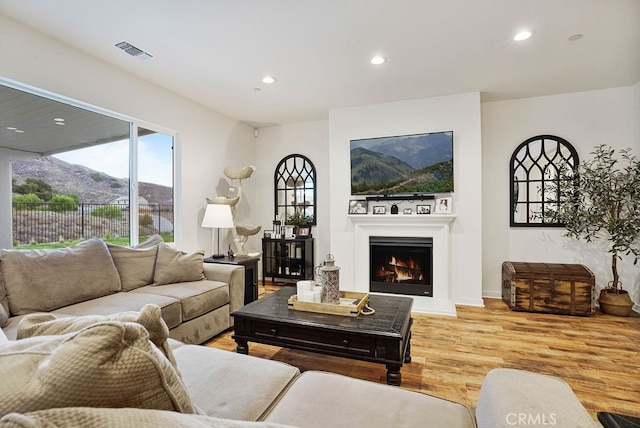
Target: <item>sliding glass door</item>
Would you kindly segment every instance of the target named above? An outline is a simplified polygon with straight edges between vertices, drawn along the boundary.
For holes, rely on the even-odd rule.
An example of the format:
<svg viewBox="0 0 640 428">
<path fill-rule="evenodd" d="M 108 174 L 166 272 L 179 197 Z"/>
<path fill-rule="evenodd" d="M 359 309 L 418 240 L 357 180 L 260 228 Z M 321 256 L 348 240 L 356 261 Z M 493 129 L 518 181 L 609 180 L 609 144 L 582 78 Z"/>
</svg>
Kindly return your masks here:
<svg viewBox="0 0 640 428">
<path fill-rule="evenodd" d="M 0 85 L 0 148 L 18 155 L 11 161 L 13 246 L 17 248 L 67 246 L 86 238 L 94 237 L 121 244 L 135 244 L 155 233 L 160 233 L 166 242 L 174 242 L 174 157 L 175 135 L 108 114 L 11 87 Z"/>
</svg>

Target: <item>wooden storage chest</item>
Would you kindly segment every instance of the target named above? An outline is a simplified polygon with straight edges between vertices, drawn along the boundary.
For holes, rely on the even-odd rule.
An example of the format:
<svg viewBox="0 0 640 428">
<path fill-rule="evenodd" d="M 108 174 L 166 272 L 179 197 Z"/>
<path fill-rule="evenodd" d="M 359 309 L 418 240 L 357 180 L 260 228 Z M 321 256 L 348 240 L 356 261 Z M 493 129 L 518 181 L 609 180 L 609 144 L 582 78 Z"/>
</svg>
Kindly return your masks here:
<svg viewBox="0 0 640 428">
<path fill-rule="evenodd" d="M 575 264 L 534 263 L 505 261 L 502 266 L 502 297 L 512 310 L 558 314 L 587 316 L 593 314 L 595 307 L 595 279 L 593 274 L 586 266 Z"/>
</svg>

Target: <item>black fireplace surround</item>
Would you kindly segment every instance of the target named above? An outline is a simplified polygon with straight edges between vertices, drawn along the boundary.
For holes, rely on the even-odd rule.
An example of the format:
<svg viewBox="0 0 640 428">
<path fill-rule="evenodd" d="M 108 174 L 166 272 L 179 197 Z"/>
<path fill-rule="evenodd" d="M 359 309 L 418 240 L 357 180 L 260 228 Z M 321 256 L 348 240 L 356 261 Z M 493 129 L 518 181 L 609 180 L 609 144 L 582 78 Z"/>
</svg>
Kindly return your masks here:
<svg viewBox="0 0 640 428">
<path fill-rule="evenodd" d="M 422 296 L 433 297 L 433 238 L 409 237 L 384 237 L 370 236 L 369 241 L 370 267 L 370 292 L 376 292 Z"/>
</svg>

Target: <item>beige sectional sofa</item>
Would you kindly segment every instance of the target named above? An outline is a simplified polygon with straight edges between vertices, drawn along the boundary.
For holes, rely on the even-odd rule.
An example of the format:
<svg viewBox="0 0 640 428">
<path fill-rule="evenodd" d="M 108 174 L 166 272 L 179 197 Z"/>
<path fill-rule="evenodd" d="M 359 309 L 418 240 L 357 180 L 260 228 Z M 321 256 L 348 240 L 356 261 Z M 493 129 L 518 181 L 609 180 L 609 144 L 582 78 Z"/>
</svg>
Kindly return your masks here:
<svg viewBox="0 0 640 428">
<path fill-rule="evenodd" d="M 114 246 L 97 239 L 90 239 L 72 247 L 53 250 L 0 250 L 0 304 L 9 317 L 8 323 L 3 328 L 9 338 L 15 338 L 18 322 L 27 314 L 37 312 L 50 312 L 61 316 L 106 315 L 126 311 L 137 311 L 147 304 L 155 304 L 161 308 L 163 318 L 170 330 L 170 337 L 186 343 L 197 344 L 202 343 L 234 325 L 230 313 L 244 304 L 244 268 L 239 266 L 203 263 L 204 254 L 200 251 L 188 254 L 170 247 L 157 234 L 135 247 Z"/>
<path fill-rule="evenodd" d="M 485 377 L 475 409 L 410 390 L 319 371 L 300 372 L 295 366 L 189 343 L 199 343 L 231 325 L 228 313 L 243 302 L 244 272 L 242 267 L 202 264 L 202 253 L 187 254 L 171 249 L 155 238 L 135 248 L 109 246 L 95 239 L 66 250 L 19 252 L 0 250 L 0 302 L 0 428 L 73 427 L 272 427 L 292 426 L 313 428 L 338 427 L 470 427 L 493 428 L 519 426 L 598 427 L 565 382 L 557 378 L 511 369 L 493 369 Z"/>
<path fill-rule="evenodd" d="M 494 369 L 488 373 L 483 383 L 475 409 L 423 394 L 395 387 L 324 372 L 310 371 L 301 374 L 297 368 L 286 364 L 198 345 L 189 345 L 168 339 L 168 330 L 156 305 L 147 305 L 138 313 L 58 319 L 52 314 L 35 314 L 24 316 L 18 331 L 20 339 L 11 341 L 0 335 L 0 427 L 182 427 L 270 427 L 293 426 L 314 428 L 361 427 L 470 427 L 493 428 L 519 426 L 593 427 L 598 425 L 584 409 L 567 384 L 557 378 L 511 369 Z"/>
</svg>

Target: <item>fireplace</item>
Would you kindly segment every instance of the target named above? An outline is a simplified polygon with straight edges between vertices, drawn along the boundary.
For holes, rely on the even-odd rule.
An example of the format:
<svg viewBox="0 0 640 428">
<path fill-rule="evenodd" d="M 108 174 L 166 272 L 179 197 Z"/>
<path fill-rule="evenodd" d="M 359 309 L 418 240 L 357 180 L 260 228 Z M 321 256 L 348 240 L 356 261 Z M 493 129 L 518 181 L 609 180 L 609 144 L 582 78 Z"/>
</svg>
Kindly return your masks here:
<svg viewBox="0 0 640 428">
<path fill-rule="evenodd" d="M 433 297 L 433 239 L 429 237 L 405 237 L 369 236 L 369 247 L 370 291 L 377 292 Z"/>
</svg>

